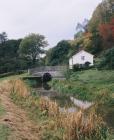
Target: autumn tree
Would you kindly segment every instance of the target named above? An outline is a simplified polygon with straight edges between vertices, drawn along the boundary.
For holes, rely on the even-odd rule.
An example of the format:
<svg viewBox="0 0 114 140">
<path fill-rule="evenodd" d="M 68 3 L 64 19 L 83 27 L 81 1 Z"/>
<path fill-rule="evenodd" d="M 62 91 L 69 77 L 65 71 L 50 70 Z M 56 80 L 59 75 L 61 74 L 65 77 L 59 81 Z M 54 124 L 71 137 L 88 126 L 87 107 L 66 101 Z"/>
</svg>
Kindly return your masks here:
<svg viewBox="0 0 114 140">
<path fill-rule="evenodd" d="M 112 19 L 111 22 L 103 24 L 100 24 L 99 29 L 100 34 L 105 42 L 109 41 L 110 42 L 114 42 L 114 19 Z"/>
<path fill-rule="evenodd" d="M 97 7 L 93 13 L 92 17 L 89 22 L 88 27 L 89 31 L 94 31 L 96 28 L 98 31 L 99 25 L 99 24 L 111 22 L 110 21 L 113 17 L 114 19 L 114 0 L 103 0 Z"/>
</svg>

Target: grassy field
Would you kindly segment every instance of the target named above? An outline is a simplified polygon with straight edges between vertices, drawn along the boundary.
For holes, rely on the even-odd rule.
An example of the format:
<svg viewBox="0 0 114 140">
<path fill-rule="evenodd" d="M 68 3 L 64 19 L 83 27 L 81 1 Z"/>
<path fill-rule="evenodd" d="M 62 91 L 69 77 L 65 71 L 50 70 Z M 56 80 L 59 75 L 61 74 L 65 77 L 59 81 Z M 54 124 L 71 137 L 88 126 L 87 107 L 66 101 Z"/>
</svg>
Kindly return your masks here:
<svg viewBox="0 0 114 140">
<path fill-rule="evenodd" d="M 70 78 L 64 81 L 58 80 L 54 80 L 50 83 L 54 89 L 60 93 L 60 95 L 74 96 L 75 97 L 79 99 L 88 101 L 92 101 L 97 104 L 98 104 L 97 111 L 99 113 L 103 116 L 104 120 L 106 121 L 108 126 L 114 129 L 114 71 L 104 70 L 100 71 L 96 70 L 87 70 L 83 71 L 69 73 L 71 74 L 68 77 Z M 113 136 L 114 138 L 114 135 Z"/>
<path fill-rule="evenodd" d="M 7 140 L 9 135 L 10 135 L 10 130 L 8 126 L 1 124 L 0 125 L 0 140 Z"/>
<path fill-rule="evenodd" d="M 0 77 L 0 82 L 4 80 L 12 80 L 22 78 L 28 76 L 28 73 L 24 73 L 22 74 L 14 75 L 8 76 L 1 78 Z"/>
<path fill-rule="evenodd" d="M 0 118 L 2 116 L 5 114 L 5 110 L 1 104 L 0 102 Z M 1 101 L 0 101 L 1 102 Z"/>
<path fill-rule="evenodd" d="M 53 80 L 51 83 L 52 87 L 60 93 L 63 94 L 67 94 L 71 96 L 71 95 L 75 96 L 75 97 L 83 100 L 94 101 L 98 100 L 107 96 L 106 100 L 111 97 L 112 100 L 114 97 L 114 71 L 110 71 L 106 70 L 102 71 L 94 70 L 86 70 L 84 71 L 77 72 L 73 72 L 69 75 L 69 79 L 65 80 L 66 81 L 57 80 Z"/>
</svg>

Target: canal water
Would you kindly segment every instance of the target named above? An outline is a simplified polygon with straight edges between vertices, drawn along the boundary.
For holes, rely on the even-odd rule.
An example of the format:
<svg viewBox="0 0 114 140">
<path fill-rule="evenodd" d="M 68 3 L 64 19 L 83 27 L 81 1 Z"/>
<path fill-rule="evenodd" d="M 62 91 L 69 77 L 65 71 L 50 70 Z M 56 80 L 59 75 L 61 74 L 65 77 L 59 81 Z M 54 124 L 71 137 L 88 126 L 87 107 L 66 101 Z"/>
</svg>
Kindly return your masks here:
<svg viewBox="0 0 114 140">
<path fill-rule="evenodd" d="M 53 88 L 49 87 L 51 86 L 46 83 L 43 83 L 42 86 L 40 86 L 36 88 L 34 88 L 35 92 L 40 96 L 46 97 L 47 99 L 47 97 L 52 100 L 57 102 L 58 103 L 60 107 L 64 108 L 68 108 L 68 109 L 71 113 L 70 109 L 69 109 L 70 107 L 72 111 L 75 111 L 79 109 L 86 109 L 90 108 L 93 104 L 93 103 L 85 101 L 82 101 L 77 99 L 72 96 L 64 95 L 66 94 L 62 95 L 53 90 Z"/>
<path fill-rule="evenodd" d="M 64 111 L 64 109 L 67 109 L 68 112 L 76 112 L 80 110 L 81 109 L 89 110 L 89 108 L 95 104 L 91 102 L 83 101 L 79 100 L 74 97 L 65 95 L 66 94 L 62 95 L 53 90 L 53 88 L 51 88 L 48 84 L 44 83 L 47 85 L 43 85 L 42 89 L 41 87 L 40 87 L 36 89 L 36 92 L 41 96 L 47 97 L 52 100 L 57 102 L 59 104 L 61 112 L 62 111 Z M 102 106 L 100 110 L 101 117 L 102 116 L 103 116 L 104 120 L 107 124 L 108 126 L 114 130 L 114 106 L 109 107 L 105 106 Z"/>
<path fill-rule="evenodd" d="M 67 95 L 63 94 L 65 95 L 60 94 L 53 90 L 53 88 L 47 83 L 43 83 L 38 81 L 37 83 L 36 81 L 36 86 L 34 83 L 33 88 L 35 92 L 36 92 L 38 96 L 42 96 L 50 99 L 53 101 L 55 101 L 59 104 L 61 112 L 62 111 L 64 111 L 64 109 L 67 109 L 68 112 L 76 112 L 80 110 L 81 109 L 89 110 L 89 108 L 95 104 L 91 102 L 83 101 L 79 100 L 72 96 L 69 96 L 66 94 Z M 108 126 L 112 128 L 114 131 L 114 107 L 113 105 L 110 107 L 106 106 L 102 106 L 98 107 L 100 108 L 100 113 L 103 117 Z"/>
</svg>

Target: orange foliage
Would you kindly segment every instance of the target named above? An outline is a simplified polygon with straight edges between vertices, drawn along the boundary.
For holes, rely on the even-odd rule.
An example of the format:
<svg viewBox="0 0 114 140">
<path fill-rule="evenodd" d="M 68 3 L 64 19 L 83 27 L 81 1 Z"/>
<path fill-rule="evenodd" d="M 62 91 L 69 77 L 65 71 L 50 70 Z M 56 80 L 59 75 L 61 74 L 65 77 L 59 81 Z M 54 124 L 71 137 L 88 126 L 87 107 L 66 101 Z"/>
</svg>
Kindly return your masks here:
<svg viewBox="0 0 114 140">
<path fill-rule="evenodd" d="M 92 37 L 92 33 L 88 32 L 87 32 L 84 34 L 86 38 L 91 38 Z"/>
<path fill-rule="evenodd" d="M 112 19 L 110 24 L 112 32 L 113 40 L 114 38 L 114 19 Z"/>
<path fill-rule="evenodd" d="M 110 23 L 108 23 L 100 24 L 99 29 L 100 34 L 103 38 L 105 41 L 114 41 L 114 19 L 112 19 Z"/>
</svg>

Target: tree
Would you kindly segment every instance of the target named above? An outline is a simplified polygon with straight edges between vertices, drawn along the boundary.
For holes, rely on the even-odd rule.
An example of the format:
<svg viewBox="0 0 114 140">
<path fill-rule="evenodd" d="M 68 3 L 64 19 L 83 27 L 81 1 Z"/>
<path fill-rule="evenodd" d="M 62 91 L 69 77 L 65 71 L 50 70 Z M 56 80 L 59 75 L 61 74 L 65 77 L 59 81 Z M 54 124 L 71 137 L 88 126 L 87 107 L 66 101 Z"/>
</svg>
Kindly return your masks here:
<svg viewBox="0 0 114 140">
<path fill-rule="evenodd" d="M 114 19 L 112 19 L 111 22 L 103 24 L 100 24 L 99 29 L 100 34 L 102 37 L 104 41 L 109 41 L 114 42 Z"/>
<path fill-rule="evenodd" d="M 18 53 L 20 42 L 23 40 L 21 39 L 16 40 L 12 39 L 13 40 L 7 40 L 4 45 L 4 51 L 5 49 L 4 54 L 5 58 L 6 56 L 11 58 L 15 56 L 16 57 L 18 57 Z"/>
<path fill-rule="evenodd" d="M 89 23 L 88 19 L 83 19 L 85 20 L 81 23 L 78 23 L 76 27 L 76 34 L 74 36 L 75 39 L 82 36 L 84 34 L 82 33 L 88 32 L 88 21 Z"/>
<path fill-rule="evenodd" d="M 92 47 L 90 48 L 90 52 L 93 54 L 97 54 L 103 50 L 102 46 L 102 42 L 101 37 L 99 34 L 99 32 L 95 31 L 92 33 L 91 41 L 92 39 Z"/>
<path fill-rule="evenodd" d="M 6 32 L 2 32 L 1 34 L 0 32 L 0 44 L 5 43 L 7 40 L 7 36 Z"/>
<path fill-rule="evenodd" d="M 20 70 L 20 65 L 19 60 L 20 62 L 19 57 L 18 51 L 19 49 L 19 45 L 21 41 L 21 39 L 17 40 L 6 40 L 4 43 L 3 41 L 1 45 L 0 43 L 0 73 L 13 72 L 17 70 Z"/>
<path fill-rule="evenodd" d="M 114 17 L 110 22 L 106 23 L 103 23 L 99 25 L 99 33 L 101 37 L 102 41 L 102 46 L 104 49 L 108 49 L 113 47 L 114 41 Z"/>
<path fill-rule="evenodd" d="M 82 31 L 83 32 L 87 32 L 88 28 L 87 28 L 89 20 L 88 22 L 88 19 L 83 19 L 85 20 L 81 23 L 78 23 L 76 27 L 76 31 L 78 32 Z"/>
<path fill-rule="evenodd" d="M 17 40 L 8 40 L 1 44 L 0 45 L 0 73 L 4 73 L 18 70 L 20 69 L 19 58 L 18 52 L 20 41 L 21 43 L 21 39 Z"/>
<path fill-rule="evenodd" d="M 62 41 L 61 41 L 53 48 L 48 51 L 46 57 L 46 65 L 54 65 L 67 64 L 68 62 L 68 55 L 71 48 L 71 46 L 69 42 L 64 40 Z"/>
<path fill-rule="evenodd" d="M 89 22 L 88 27 L 89 31 L 93 31 L 98 29 L 99 28 L 99 24 L 107 23 L 110 22 L 111 19 L 114 18 L 114 0 L 103 0 L 97 7 L 93 13 L 92 17 Z"/>
<path fill-rule="evenodd" d="M 33 65 L 35 64 L 36 60 L 40 58 L 40 54 L 44 53 L 44 46 L 45 48 L 48 44 L 47 41 L 46 41 L 44 36 L 43 35 L 35 34 L 34 35 L 33 33 L 29 35 L 24 38 L 20 44 L 19 49 L 20 55 L 26 57 L 27 57 L 32 60 Z"/>
<path fill-rule="evenodd" d="M 112 49 L 108 49 L 104 54 L 101 62 L 99 66 L 101 68 L 114 69 L 114 48 L 110 48 Z"/>
</svg>

